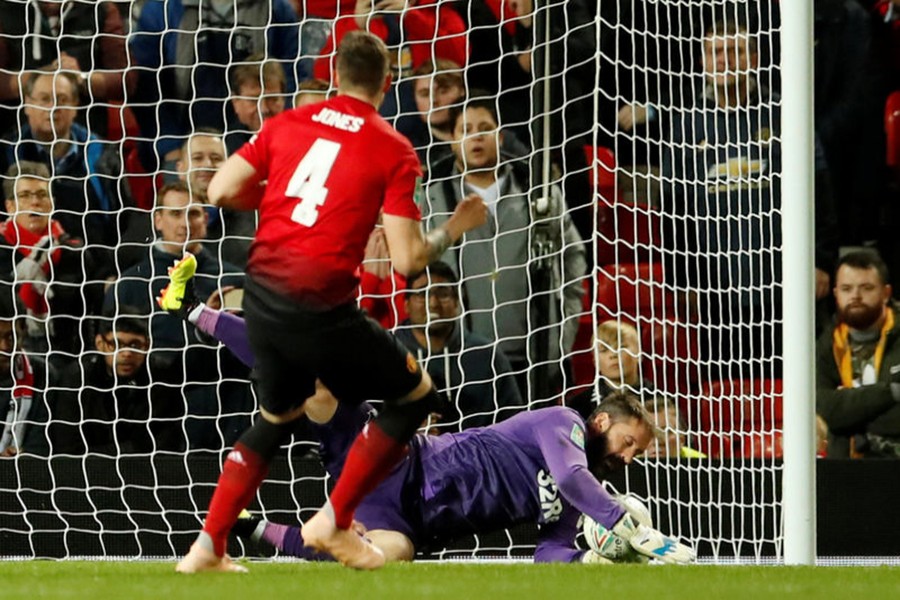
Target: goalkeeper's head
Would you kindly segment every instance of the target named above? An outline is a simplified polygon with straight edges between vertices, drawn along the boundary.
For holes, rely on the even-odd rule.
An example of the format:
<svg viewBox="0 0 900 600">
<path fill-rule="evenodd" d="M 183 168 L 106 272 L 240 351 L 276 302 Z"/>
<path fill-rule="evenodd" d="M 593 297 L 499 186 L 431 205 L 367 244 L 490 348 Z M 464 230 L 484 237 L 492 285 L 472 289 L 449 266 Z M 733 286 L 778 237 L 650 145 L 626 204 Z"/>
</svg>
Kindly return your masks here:
<svg viewBox="0 0 900 600">
<path fill-rule="evenodd" d="M 587 420 L 587 436 L 585 448 L 589 467 L 598 479 L 603 479 L 611 472 L 622 468 L 644 452 L 656 435 L 656 429 L 651 418 L 643 406 L 639 397 L 634 393 L 622 390 L 618 390 L 606 396 Z"/>
</svg>

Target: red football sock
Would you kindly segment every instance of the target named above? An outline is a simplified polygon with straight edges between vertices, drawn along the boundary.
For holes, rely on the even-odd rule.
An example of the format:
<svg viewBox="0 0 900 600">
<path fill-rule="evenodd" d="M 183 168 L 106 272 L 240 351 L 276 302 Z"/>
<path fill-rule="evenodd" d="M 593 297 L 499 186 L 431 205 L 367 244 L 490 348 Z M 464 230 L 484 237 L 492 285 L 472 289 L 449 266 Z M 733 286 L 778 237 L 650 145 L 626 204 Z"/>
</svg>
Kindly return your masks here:
<svg viewBox="0 0 900 600">
<path fill-rule="evenodd" d="M 209 506 L 209 510 L 203 529 L 212 538 L 215 554 L 220 557 L 226 553 L 227 537 L 239 514 L 249 504 L 268 472 L 268 463 L 257 453 L 239 441 L 227 458 Z"/>
<path fill-rule="evenodd" d="M 355 510 L 363 498 L 378 485 L 402 457 L 406 449 L 406 444 L 399 442 L 385 433 L 375 422 L 371 422 L 356 439 L 348 453 L 342 473 L 330 497 L 335 516 L 335 523 L 338 528 L 345 529 L 350 528 Z"/>
</svg>

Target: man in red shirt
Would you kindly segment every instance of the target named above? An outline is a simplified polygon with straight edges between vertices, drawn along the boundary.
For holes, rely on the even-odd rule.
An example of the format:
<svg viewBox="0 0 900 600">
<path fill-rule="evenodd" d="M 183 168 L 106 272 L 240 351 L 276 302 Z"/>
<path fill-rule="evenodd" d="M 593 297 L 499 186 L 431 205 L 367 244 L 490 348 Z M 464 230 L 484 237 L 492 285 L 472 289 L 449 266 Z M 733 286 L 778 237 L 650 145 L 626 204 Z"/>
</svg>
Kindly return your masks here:
<svg viewBox="0 0 900 600">
<path fill-rule="evenodd" d="M 304 399 L 313 395 L 318 379 L 344 402 L 358 403 L 370 398 L 386 401 L 378 418 L 369 424 L 350 449 L 343 472 L 326 505 L 302 529 L 306 544 L 354 568 L 371 569 L 384 565 L 384 556 L 352 528 L 354 509 L 403 456 L 406 443 L 439 401 L 431 380 L 399 342 L 364 314 L 356 305 L 357 270 L 380 210 L 394 268 L 405 276 L 424 268 L 466 231 L 486 222 L 486 207 L 477 196 L 466 197 L 446 224 L 424 235 L 414 198 L 422 176 L 412 145 L 376 113 L 390 81 L 387 51 L 382 41 L 369 33 L 353 32 L 342 40 L 337 59 L 339 96 L 329 100 L 288 111 L 265 122 L 258 134 L 222 166 L 208 187 L 210 203 L 226 208 L 259 209 L 259 227 L 250 251 L 243 308 L 256 363 L 255 383 L 262 416 L 239 440 L 227 458 L 200 535 L 176 571 L 244 571 L 225 556 L 227 535 L 240 511 L 250 502 L 267 472 L 268 462 L 291 433 L 294 420 L 302 414 Z"/>
</svg>

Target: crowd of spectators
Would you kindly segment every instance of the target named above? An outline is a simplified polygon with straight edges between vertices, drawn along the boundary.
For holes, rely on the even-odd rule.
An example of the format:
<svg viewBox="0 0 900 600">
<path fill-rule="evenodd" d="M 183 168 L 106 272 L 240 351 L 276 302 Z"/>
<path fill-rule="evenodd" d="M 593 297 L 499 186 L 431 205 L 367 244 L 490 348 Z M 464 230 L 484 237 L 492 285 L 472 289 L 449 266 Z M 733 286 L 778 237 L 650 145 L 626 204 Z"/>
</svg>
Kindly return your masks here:
<svg viewBox="0 0 900 600">
<path fill-rule="evenodd" d="M 406 280 L 392 271 L 384 236 L 372 234 L 360 272 L 360 301 L 370 315 L 391 330 L 420 358 L 447 400 L 437 430 L 486 425 L 524 407 L 563 400 L 584 413 L 606 392 L 624 386 L 638 388 L 684 431 L 676 400 L 660 394 L 639 350 L 642 333 L 622 319 L 599 326 L 591 346 L 597 369 L 591 389 L 572 399 L 569 362 L 583 318 L 596 228 L 584 145 L 610 147 L 625 195 L 662 214 L 661 252 L 667 289 L 674 290 L 680 317 L 697 325 L 703 380 L 781 376 L 781 122 L 777 0 L 749 12 L 743 4 L 672 3 L 652 9 L 644 2 L 552 1 L 540 12 L 530 0 L 478 0 L 469 3 L 428 0 L 176 1 L 53 3 L 31 0 L 0 5 L 0 164 L 5 204 L 0 243 L 0 389 L 6 398 L 0 454 L 218 450 L 231 443 L 255 410 L 247 366 L 155 305 L 172 263 L 188 250 L 198 256 L 197 293 L 200 299 L 240 286 L 258 217 L 209 207 L 205 188 L 224 160 L 279 113 L 334 93 L 333 50 L 346 32 L 364 28 L 384 39 L 391 51 L 393 82 L 380 112 L 415 146 L 424 174 L 417 198 L 426 228 L 441 224 L 465 195 L 477 192 L 490 208 L 489 220 L 425 272 Z M 819 414 L 829 433 L 829 455 L 888 453 L 895 442 L 886 390 L 870 412 L 844 397 L 891 379 L 876 343 L 871 376 L 857 376 L 860 331 L 845 319 L 854 310 L 840 291 L 847 273 L 874 268 L 885 296 L 885 322 L 893 323 L 889 273 L 900 273 L 900 241 L 885 224 L 900 189 L 884 167 L 884 136 L 878 119 L 887 94 L 900 86 L 900 0 L 815 0 L 816 292 L 822 337 L 845 335 L 846 356 L 821 346 L 819 356 Z M 153 178 L 153 191 L 145 204 L 131 196 L 128 176 L 134 168 Z M 846 249 L 863 248 L 874 267 L 855 254 L 833 267 Z M 686 440 L 670 439 L 671 454 L 685 455 Z M 839 377 L 824 378 L 831 351 Z M 34 390 L 20 399 L 25 380 Z"/>
</svg>

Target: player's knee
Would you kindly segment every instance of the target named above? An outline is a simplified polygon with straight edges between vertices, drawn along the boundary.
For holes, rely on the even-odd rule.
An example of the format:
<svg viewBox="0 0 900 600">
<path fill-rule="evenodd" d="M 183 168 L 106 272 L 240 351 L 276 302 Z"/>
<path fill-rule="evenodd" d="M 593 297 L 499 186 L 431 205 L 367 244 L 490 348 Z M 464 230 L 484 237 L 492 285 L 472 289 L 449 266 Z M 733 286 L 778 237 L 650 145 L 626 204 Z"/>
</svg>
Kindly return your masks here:
<svg viewBox="0 0 900 600">
<path fill-rule="evenodd" d="M 275 425 L 286 424 L 294 421 L 301 417 L 304 413 L 304 406 L 302 405 L 279 414 L 268 411 L 264 408 L 260 406 L 260 412 L 263 419 L 268 422 Z"/>
<path fill-rule="evenodd" d="M 411 438 L 429 414 L 437 411 L 440 406 L 440 397 L 432 384 L 428 389 L 425 394 L 415 399 L 397 400 L 390 402 L 386 402 L 384 408 L 380 413 L 377 421 L 382 430 L 388 435 L 398 441 L 405 442 Z M 410 393 L 407 398 L 413 397 Z"/>
<path fill-rule="evenodd" d="M 272 423 L 264 418 L 258 420 L 247 430 L 242 435 L 238 441 L 258 454 L 266 461 L 270 460 L 277 452 L 281 445 L 291 437 L 296 425 L 291 421 L 280 423 Z"/>
</svg>

